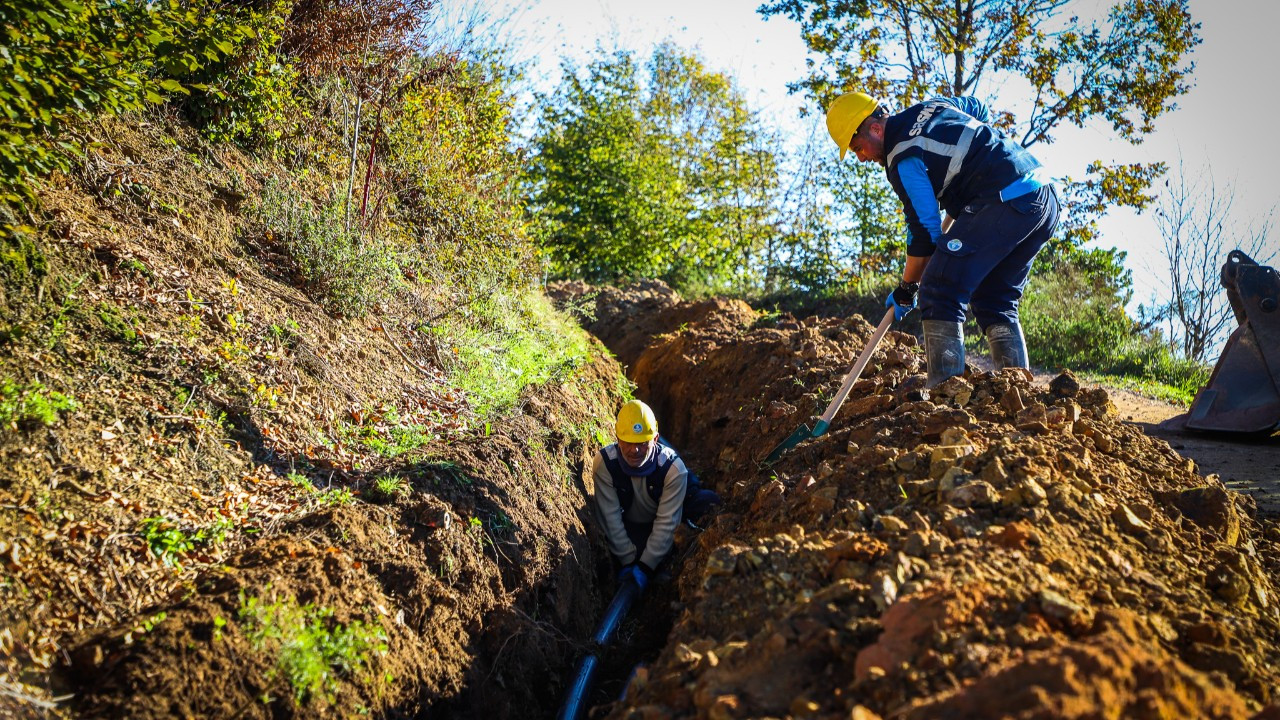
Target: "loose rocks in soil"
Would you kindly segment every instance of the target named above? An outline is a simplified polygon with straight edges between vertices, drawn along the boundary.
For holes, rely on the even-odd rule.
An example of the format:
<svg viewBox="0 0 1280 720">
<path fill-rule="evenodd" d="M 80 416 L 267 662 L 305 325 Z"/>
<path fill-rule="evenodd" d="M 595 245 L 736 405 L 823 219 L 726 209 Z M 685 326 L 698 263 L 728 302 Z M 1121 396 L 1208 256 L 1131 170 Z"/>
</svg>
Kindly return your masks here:
<svg viewBox="0 0 1280 720">
<path fill-rule="evenodd" d="M 1023 370 L 968 374 L 924 391 L 923 358 L 914 337 L 890 331 L 825 436 L 802 444 L 771 469 L 759 464 L 772 447 L 823 408 L 873 329 L 862 317 L 758 320 L 748 306 L 732 302 L 687 303 L 653 283 L 597 295 L 593 327 L 629 366 L 639 396 L 653 403 L 665 430 L 728 500 L 726 509 L 699 538 L 678 582 L 682 609 L 660 659 L 635 677 L 609 717 L 793 717 L 1242 718 L 1270 712 L 1280 675 L 1280 610 L 1275 597 L 1278 527 L 1257 517 L 1252 502 L 1198 473 L 1194 463 L 1118 418 L 1107 393 L 1066 374 L 1041 387 Z M 560 288 L 567 297 L 581 297 L 580 288 Z"/>
</svg>

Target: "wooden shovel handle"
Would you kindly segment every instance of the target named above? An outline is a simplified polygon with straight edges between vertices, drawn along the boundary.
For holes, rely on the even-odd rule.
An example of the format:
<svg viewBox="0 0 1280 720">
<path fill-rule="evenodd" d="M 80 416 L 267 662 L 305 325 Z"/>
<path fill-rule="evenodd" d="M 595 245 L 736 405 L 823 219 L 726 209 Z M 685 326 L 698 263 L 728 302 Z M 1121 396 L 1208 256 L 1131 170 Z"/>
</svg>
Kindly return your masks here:
<svg viewBox="0 0 1280 720">
<path fill-rule="evenodd" d="M 855 363 L 845 377 L 842 386 L 821 417 L 821 422 L 828 426 L 839 410 L 851 389 L 852 385 L 857 381 L 868 363 L 871 356 L 887 332 L 894 319 L 894 308 L 889 308 Z"/>
</svg>

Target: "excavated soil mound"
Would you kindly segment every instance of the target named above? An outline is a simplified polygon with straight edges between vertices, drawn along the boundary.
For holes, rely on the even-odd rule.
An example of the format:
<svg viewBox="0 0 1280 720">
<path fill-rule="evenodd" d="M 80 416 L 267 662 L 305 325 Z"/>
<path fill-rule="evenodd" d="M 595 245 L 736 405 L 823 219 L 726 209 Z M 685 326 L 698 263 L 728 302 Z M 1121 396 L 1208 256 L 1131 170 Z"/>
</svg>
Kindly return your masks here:
<svg viewBox="0 0 1280 720">
<path fill-rule="evenodd" d="M 823 409 L 873 329 L 861 317 L 756 320 L 754 315 L 719 303 L 690 304 L 649 283 L 635 291 L 600 291 L 594 327 L 628 365 L 639 396 L 653 403 L 664 429 L 727 500 L 727 507 L 697 540 L 677 582 L 682 610 L 659 660 L 637 673 L 610 717 L 729 717 L 952 718 L 1239 718 L 1268 713 L 1280 679 L 1280 611 L 1275 598 L 1279 527 L 1258 518 L 1251 500 L 1198 473 L 1194 462 L 1118 417 L 1106 390 L 1083 386 L 1068 372 L 1040 386 L 1023 370 L 968 374 L 925 392 L 922 355 L 913 336 L 890 331 L 826 435 L 792 450 L 772 469 L 758 465 L 776 444 Z M 623 328 L 654 328 L 643 341 Z"/>
</svg>

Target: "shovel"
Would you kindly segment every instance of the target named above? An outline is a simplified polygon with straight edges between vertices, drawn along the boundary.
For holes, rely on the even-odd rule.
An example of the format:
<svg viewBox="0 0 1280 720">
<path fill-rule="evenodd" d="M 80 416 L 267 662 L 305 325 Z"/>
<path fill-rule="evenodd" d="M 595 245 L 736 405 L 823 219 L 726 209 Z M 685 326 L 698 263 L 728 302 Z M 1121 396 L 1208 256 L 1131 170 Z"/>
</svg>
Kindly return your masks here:
<svg viewBox="0 0 1280 720">
<path fill-rule="evenodd" d="M 851 369 L 846 375 L 839 391 L 811 430 L 807 424 L 803 424 L 769 453 L 764 462 L 767 466 L 778 461 L 784 453 L 806 439 L 819 437 L 826 433 L 832 420 L 839 410 L 853 385 L 859 378 L 873 353 L 886 333 L 894 319 L 894 308 L 889 308 Z"/>
</svg>

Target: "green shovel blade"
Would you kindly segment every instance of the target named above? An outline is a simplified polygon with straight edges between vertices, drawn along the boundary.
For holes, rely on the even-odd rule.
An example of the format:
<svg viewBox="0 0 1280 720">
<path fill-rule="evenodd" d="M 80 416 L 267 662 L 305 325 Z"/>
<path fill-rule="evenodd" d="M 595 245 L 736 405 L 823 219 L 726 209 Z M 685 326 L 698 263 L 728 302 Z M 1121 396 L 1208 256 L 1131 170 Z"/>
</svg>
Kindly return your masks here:
<svg viewBox="0 0 1280 720">
<path fill-rule="evenodd" d="M 787 450 L 793 448 L 801 442 L 811 437 L 811 431 L 807 424 L 803 424 L 769 453 L 764 462 L 765 465 L 770 465 L 778 461 Z"/>
</svg>

